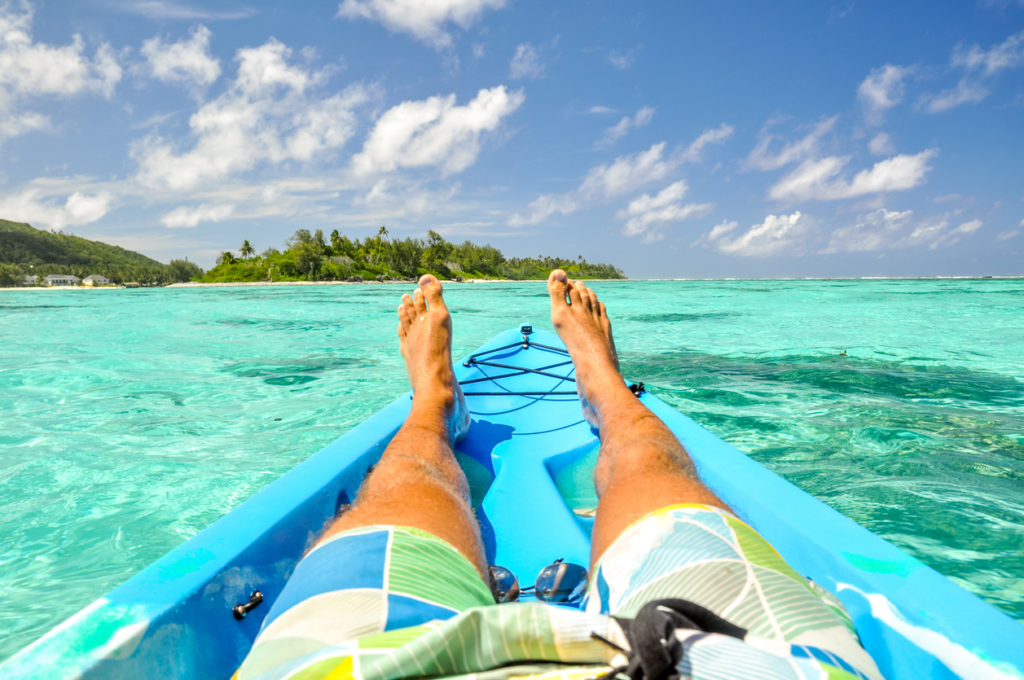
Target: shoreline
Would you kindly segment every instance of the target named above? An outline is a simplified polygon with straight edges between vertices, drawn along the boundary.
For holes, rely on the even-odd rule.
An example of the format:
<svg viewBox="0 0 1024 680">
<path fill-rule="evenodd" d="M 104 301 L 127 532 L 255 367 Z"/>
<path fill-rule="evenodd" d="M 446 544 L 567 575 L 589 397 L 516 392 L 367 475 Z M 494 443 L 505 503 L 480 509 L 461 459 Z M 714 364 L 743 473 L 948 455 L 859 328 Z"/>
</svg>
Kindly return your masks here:
<svg viewBox="0 0 1024 680">
<path fill-rule="evenodd" d="M 65 291 L 106 290 L 156 290 L 170 288 L 194 288 L 239 287 L 292 286 L 380 285 L 411 284 L 415 285 L 416 280 L 369 281 L 306 281 L 244 282 L 182 282 L 170 284 L 163 286 L 150 286 L 134 288 L 123 286 L 109 286 L 93 288 L 82 286 L 28 286 L 0 287 L 0 291 Z M 442 282 L 447 286 L 462 283 L 513 283 L 527 281 L 542 281 L 542 279 L 535 279 L 518 281 L 509 279 L 466 279 L 461 282 L 446 280 Z"/>
<path fill-rule="evenodd" d="M 273 286 L 300 286 L 333 285 L 415 285 L 417 280 L 411 279 L 404 280 L 370 281 L 302 281 L 218 282 L 209 283 L 203 282 L 185 282 L 170 284 L 163 288 L 196 288 L 219 287 L 250 287 Z M 518 281 L 507 279 L 465 279 L 461 282 L 450 280 L 441 280 L 445 286 L 461 283 L 513 283 Z"/>
<path fill-rule="evenodd" d="M 604 282 L 629 282 L 633 283 L 650 282 L 732 282 L 755 281 L 903 281 L 976 280 L 1024 280 L 1024 275 L 974 275 L 976 276 L 880 277 L 784 277 L 760 278 L 696 278 L 596 279 L 586 278 L 585 281 Z M 413 285 L 417 282 L 413 279 L 403 280 L 373 281 L 292 281 L 222 282 L 182 282 L 159 286 L 148 286 L 140 289 L 248 287 L 291 286 L 396 285 Z M 0 292 L 9 291 L 69 291 L 128 290 L 126 286 L 106 286 L 98 287 L 76 286 L 10 286 L 0 288 Z M 443 285 L 542 282 L 546 279 L 465 279 L 460 282 L 452 280 L 442 280 Z"/>
</svg>

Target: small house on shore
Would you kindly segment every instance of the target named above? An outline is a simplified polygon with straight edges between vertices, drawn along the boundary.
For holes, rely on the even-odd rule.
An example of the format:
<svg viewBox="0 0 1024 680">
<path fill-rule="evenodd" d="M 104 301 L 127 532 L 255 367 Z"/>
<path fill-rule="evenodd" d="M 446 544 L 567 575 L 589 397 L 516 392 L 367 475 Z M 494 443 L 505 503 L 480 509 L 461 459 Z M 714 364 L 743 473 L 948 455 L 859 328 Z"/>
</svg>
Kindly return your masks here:
<svg viewBox="0 0 1024 680">
<path fill-rule="evenodd" d="M 96 274 L 85 277 L 82 281 L 82 285 L 93 287 L 104 286 L 110 285 L 111 283 L 106 277 Z"/>
<path fill-rule="evenodd" d="M 34 286 L 38 285 L 39 281 L 39 275 L 25 275 L 23 279 L 22 286 Z"/>
<path fill-rule="evenodd" d="M 45 285 L 50 286 L 77 286 L 81 280 L 79 277 L 72 275 L 48 275 L 45 279 Z"/>
</svg>

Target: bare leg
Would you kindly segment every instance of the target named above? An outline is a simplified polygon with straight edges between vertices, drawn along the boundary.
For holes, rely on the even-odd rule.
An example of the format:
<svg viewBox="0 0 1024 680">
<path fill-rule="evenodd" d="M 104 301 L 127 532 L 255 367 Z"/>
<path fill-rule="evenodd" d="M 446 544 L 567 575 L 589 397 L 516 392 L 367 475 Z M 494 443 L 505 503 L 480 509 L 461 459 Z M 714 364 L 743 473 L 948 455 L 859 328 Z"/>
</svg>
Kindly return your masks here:
<svg viewBox="0 0 1024 680">
<path fill-rule="evenodd" d="M 449 542 L 484 574 L 487 567 L 477 522 L 470 505 L 468 482 L 454 455 L 452 443 L 468 429 L 469 415 L 462 392 L 455 380 L 451 360 L 451 318 L 442 298 L 441 284 L 433 275 L 424 275 L 413 295 L 404 295 L 398 309 L 400 346 L 414 394 L 410 414 L 384 452 L 380 461 L 362 485 L 355 505 L 328 528 L 324 538 L 342 531 L 363 526 L 386 524 L 409 526 L 429 532 Z"/>
<path fill-rule="evenodd" d="M 569 281 L 564 271 L 555 269 L 548 279 L 548 289 L 551 297 L 553 325 L 573 358 L 578 389 L 586 418 L 598 428 L 601 448 L 594 476 L 599 501 L 592 538 L 591 560 L 592 566 L 624 529 L 648 513 L 672 504 L 697 503 L 729 509 L 700 481 L 691 458 L 676 437 L 626 386 L 620 373 L 609 321 L 604 304 L 581 282 Z"/>
</svg>

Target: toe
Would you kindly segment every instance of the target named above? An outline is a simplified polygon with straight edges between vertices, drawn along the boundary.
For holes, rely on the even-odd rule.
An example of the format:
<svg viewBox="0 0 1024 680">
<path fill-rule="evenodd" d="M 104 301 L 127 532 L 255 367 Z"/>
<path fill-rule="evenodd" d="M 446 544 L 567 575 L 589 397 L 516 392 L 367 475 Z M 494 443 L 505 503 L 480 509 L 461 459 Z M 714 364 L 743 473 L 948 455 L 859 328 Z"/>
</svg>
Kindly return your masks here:
<svg viewBox="0 0 1024 680">
<path fill-rule="evenodd" d="M 404 311 L 405 316 L 404 319 L 406 325 L 411 324 L 416 317 L 416 310 L 414 301 L 412 296 L 408 293 L 403 295 L 401 299 L 402 303 L 401 307 Z M 400 314 L 400 319 L 401 318 L 401 311 Z"/>
<path fill-rule="evenodd" d="M 547 288 L 553 304 L 566 304 L 566 300 L 568 284 L 567 274 L 562 269 L 556 269 L 551 272 L 548 279 Z"/>
<path fill-rule="evenodd" d="M 573 286 L 578 291 L 580 298 L 580 303 L 584 309 L 588 310 L 588 311 L 592 309 L 592 302 L 595 297 L 593 293 L 586 286 L 584 282 L 580 281 L 574 281 Z"/>
<path fill-rule="evenodd" d="M 442 285 L 436 277 L 430 274 L 425 274 L 419 280 L 419 289 L 422 293 L 429 307 L 439 306 L 437 307 L 444 307 Z"/>
<path fill-rule="evenodd" d="M 574 281 L 569 281 L 569 296 L 570 304 L 576 306 L 581 306 L 583 305 L 581 293 L 582 282 Z"/>
<path fill-rule="evenodd" d="M 404 337 L 405 332 L 410 324 L 411 320 L 409 314 L 408 307 L 405 302 L 403 297 L 403 304 L 399 305 L 397 310 L 399 319 L 399 327 L 400 335 Z"/>
<path fill-rule="evenodd" d="M 418 288 L 413 292 L 413 301 L 415 313 L 415 316 L 418 317 L 426 312 L 426 303 L 422 289 Z"/>
</svg>

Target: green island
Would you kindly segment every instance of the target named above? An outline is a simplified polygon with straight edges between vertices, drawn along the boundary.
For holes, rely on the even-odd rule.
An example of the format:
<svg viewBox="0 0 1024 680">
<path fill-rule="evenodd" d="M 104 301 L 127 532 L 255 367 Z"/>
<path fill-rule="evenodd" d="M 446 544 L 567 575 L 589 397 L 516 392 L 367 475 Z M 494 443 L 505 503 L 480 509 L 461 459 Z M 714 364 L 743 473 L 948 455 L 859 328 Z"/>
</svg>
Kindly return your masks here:
<svg viewBox="0 0 1024 680">
<path fill-rule="evenodd" d="M 589 263 L 580 256 L 574 259 L 541 256 L 509 259 L 494 246 L 450 242 L 434 231 L 429 231 L 426 238 L 393 239 L 383 225 L 373 237 L 351 239 L 335 230 L 326 238 L 322 230 L 298 229 L 287 241 L 282 251 L 272 247 L 259 254 L 247 239 L 237 251 L 222 251 L 215 267 L 206 272 L 186 259 L 174 259 L 168 265 L 127 249 L 65 233 L 40 230 L 28 224 L 0 219 L 0 287 L 17 286 L 89 285 L 129 285 L 156 286 L 182 282 L 216 283 L 314 281 L 380 281 L 413 280 L 428 272 L 448 280 L 521 280 L 544 279 L 553 268 L 564 268 L 572 277 L 598 279 L 624 279 L 624 273 L 614 265 Z"/>
<path fill-rule="evenodd" d="M 563 268 L 572 276 L 581 278 L 620 279 L 626 278 L 622 271 L 612 265 L 588 263 L 580 256 L 575 260 L 542 256 L 523 258 L 507 258 L 496 248 L 467 241 L 458 244 L 447 241 L 435 231 L 428 231 L 426 240 L 416 238 L 392 239 L 383 225 L 375 235 L 362 240 L 349 238 L 334 230 L 327 239 L 321 230 L 300 229 L 288 240 L 284 252 L 271 248 L 258 255 L 247 239 L 241 246 L 237 257 L 233 252 L 222 252 L 217 265 L 197 280 L 203 282 L 314 281 L 366 281 L 413 280 L 428 272 L 444 279 L 501 279 L 516 280 L 545 279 L 553 268 Z"/>
</svg>

